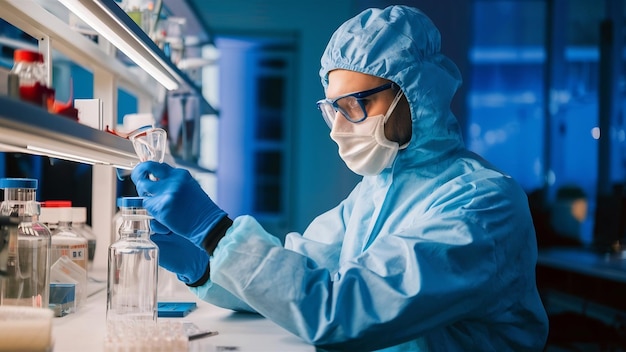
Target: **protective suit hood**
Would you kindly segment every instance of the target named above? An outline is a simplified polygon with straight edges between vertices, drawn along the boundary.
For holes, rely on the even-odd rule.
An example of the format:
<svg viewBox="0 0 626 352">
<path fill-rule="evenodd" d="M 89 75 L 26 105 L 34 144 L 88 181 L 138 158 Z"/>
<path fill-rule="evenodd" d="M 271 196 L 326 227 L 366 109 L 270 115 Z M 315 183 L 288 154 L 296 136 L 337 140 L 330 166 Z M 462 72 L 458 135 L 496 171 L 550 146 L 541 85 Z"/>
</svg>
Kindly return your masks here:
<svg viewBox="0 0 626 352">
<path fill-rule="evenodd" d="M 455 64 L 440 52 L 440 33 L 430 19 L 419 10 L 404 6 L 391 6 L 384 9 L 368 9 L 341 25 L 332 36 L 321 59 L 320 77 L 326 91 L 328 84 L 328 73 L 335 69 L 344 69 L 363 73 L 388 79 L 399 85 L 405 94 L 410 106 L 412 123 L 412 137 L 408 147 L 400 152 L 396 158 L 395 166 L 421 165 L 464 146 L 458 122 L 450 110 L 450 102 L 461 82 L 460 72 Z"/>
</svg>

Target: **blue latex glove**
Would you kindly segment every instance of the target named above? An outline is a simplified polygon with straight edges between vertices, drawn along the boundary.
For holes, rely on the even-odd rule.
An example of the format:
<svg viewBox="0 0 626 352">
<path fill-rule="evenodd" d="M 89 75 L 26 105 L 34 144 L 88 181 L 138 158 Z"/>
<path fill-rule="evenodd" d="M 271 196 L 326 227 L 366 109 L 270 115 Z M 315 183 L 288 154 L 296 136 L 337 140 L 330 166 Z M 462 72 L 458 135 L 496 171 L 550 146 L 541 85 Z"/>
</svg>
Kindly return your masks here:
<svg viewBox="0 0 626 352">
<path fill-rule="evenodd" d="M 208 274 L 209 256 L 205 250 L 197 246 L 187 239 L 181 236 L 171 233 L 167 234 L 153 234 L 150 238 L 159 248 L 159 265 L 172 272 L 177 274 L 178 279 L 189 285 L 202 285 L 208 278 Z M 198 282 L 205 277 L 205 273 L 207 275 L 203 282 Z"/>
<path fill-rule="evenodd" d="M 227 214 L 213 202 L 187 170 L 172 167 L 164 163 L 150 161 L 139 163 L 133 170 L 131 176 L 139 195 L 145 197 L 143 205 L 154 218 L 151 224 L 154 233 L 166 233 L 170 231 L 187 238 L 197 245 L 203 248 L 203 242 L 209 231 Z"/>
</svg>

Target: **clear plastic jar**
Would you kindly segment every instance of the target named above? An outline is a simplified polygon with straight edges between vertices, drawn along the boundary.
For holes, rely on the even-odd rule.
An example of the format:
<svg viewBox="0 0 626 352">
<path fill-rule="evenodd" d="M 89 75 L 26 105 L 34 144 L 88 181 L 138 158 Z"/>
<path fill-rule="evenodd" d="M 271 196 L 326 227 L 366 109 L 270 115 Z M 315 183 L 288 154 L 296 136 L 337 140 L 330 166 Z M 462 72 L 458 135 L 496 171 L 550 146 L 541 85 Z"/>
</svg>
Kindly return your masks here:
<svg viewBox="0 0 626 352">
<path fill-rule="evenodd" d="M 17 75 L 19 79 L 19 95 L 21 100 L 29 102 L 47 109 L 54 104 L 54 90 L 47 86 L 46 81 L 46 71 L 42 53 L 19 49 L 14 51 L 14 65 L 11 72 Z"/>
<path fill-rule="evenodd" d="M 157 318 L 157 304 L 158 248 L 156 244 L 150 240 L 150 218 L 143 206 L 143 197 L 123 197 L 120 206 L 122 221 L 119 231 L 119 239 L 109 247 L 108 255 L 107 306 L 107 323 L 112 324 L 125 324 L 124 322 L 140 320 L 156 322 Z"/>
<path fill-rule="evenodd" d="M 0 183 L 0 188 L 4 189 L 4 200 L 0 205 L 0 215 L 19 217 L 20 221 L 18 229 L 17 253 L 19 258 L 13 269 L 13 274 L 2 281 L 0 291 L 0 305 L 13 305 L 48 308 L 49 302 L 51 235 L 49 229 L 38 221 L 40 204 L 36 201 L 37 179 L 21 178 L 1 178 Z"/>
</svg>

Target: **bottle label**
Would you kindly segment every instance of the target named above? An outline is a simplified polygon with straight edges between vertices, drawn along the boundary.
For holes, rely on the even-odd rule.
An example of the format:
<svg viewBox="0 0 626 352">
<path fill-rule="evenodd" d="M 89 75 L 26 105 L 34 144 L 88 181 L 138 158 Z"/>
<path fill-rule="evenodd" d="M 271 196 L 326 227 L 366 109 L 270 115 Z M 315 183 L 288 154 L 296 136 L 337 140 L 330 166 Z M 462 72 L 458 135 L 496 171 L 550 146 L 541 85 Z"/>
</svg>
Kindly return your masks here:
<svg viewBox="0 0 626 352">
<path fill-rule="evenodd" d="M 65 255 L 77 264 L 87 270 L 87 245 L 54 245 L 53 248 L 54 255 L 53 256 L 53 262 L 60 257 Z"/>
</svg>

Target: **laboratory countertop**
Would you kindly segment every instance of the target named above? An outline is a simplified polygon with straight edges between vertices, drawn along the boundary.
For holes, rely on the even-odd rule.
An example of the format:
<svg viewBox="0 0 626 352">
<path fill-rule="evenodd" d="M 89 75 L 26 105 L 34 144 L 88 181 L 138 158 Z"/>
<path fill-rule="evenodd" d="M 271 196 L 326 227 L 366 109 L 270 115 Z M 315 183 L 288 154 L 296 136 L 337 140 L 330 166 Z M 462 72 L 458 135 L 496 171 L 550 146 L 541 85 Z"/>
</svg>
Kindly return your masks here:
<svg viewBox="0 0 626 352">
<path fill-rule="evenodd" d="M 539 265 L 581 274 L 621 283 L 626 283 L 626 252 L 618 253 L 601 253 L 592 249 L 584 248 L 579 248 L 558 247 L 554 248 L 547 248 L 539 250 L 537 263 Z"/>
<path fill-rule="evenodd" d="M 186 316 L 181 318 L 159 318 L 159 320 L 168 319 L 194 323 L 199 329 L 217 331 L 217 335 L 205 337 L 190 342 L 189 351 L 235 351 L 239 352 L 254 351 L 307 351 L 314 352 L 317 348 L 304 342 L 300 339 L 269 320 L 255 314 L 239 313 L 217 307 L 198 299 L 182 283 L 178 282 L 170 286 L 168 293 L 162 300 L 161 296 L 158 301 L 196 302 L 197 308 Z M 88 289 L 89 296 L 85 305 L 76 312 L 63 317 L 53 318 L 52 332 L 54 340 L 54 352 L 88 351 L 93 352 L 104 351 L 104 342 L 106 330 L 106 283 L 102 282 L 95 283 L 91 282 Z"/>
</svg>

